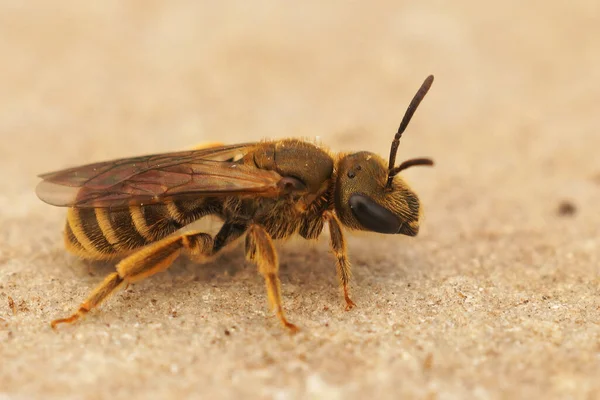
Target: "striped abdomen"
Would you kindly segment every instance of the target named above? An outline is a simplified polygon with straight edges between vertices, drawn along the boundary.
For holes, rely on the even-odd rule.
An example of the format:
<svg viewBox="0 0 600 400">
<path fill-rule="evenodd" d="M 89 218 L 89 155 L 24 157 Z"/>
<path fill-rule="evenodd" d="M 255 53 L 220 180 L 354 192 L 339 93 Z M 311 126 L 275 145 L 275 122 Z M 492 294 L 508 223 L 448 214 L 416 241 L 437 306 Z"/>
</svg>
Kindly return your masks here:
<svg viewBox="0 0 600 400">
<path fill-rule="evenodd" d="M 169 203 L 138 206 L 120 209 L 100 208 L 70 208 L 68 211 L 64 237 L 66 249 L 84 258 L 100 260 L 121 257 L 134 250 L 161 239 L 208 214 L 220 214 L 221 206 L 219 200 L 208 198 L 177 200 Z"/>
</svg>

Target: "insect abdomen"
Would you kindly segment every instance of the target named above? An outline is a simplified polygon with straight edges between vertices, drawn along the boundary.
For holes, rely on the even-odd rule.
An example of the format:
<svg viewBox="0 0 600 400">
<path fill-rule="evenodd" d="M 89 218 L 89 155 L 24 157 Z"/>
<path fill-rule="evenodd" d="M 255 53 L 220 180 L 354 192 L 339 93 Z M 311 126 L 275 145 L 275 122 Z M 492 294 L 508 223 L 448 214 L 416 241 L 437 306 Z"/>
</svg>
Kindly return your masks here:
<svg viewBox="0 0 600 400">
<path fill-rule="evenodd" d="M 179 200 L 162 204 L 145 205 L 119 209 L 101 208 L 69 208 L 68 212 L 64 238 L 66 248 L 73 253 L 85 258 L 99 260 L 121 257 L 134 250 L 161 239 L 207 214 L 219 213 L 221 208 L 219 200 L 208 198 L 186 200 Z"/>
</svg>

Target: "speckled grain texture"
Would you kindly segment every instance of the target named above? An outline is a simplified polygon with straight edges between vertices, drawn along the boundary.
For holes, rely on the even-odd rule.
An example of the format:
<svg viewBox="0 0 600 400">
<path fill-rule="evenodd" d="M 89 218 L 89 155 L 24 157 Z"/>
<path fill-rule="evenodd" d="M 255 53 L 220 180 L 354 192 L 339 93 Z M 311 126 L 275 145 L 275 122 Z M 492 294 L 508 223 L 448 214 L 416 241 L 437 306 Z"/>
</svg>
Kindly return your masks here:
<svg viewBox="0 0 600 400">
<path fill-rule="evenodd" d="M 363 2 L 231 2 L 218 6 L 208 2 L 60 2 L 0 0 L 0 398 L 141 398 L 316 398 L 320 399 L 385 398 L 600 398 L 600 51 L 600 9 L 597 0 L 532 2 L 381 2 L 368 6 Z M 205 141 L 235 142 L 292 136 L 318 137 L 335 151 L 370 150 L 386 156 L 392 135 L 414 91 L 429 72 L 437 79 L 402 141 L 399 159 L 429 155 L 437 161 L 435 169 L 417 168 L 404 173 L 426 206 L 426 218 L 418 238 L 366 235 L 350 237 L 349 248 L 354 267 L 354 311 L 344 313 L 326 237 L 314 245 L 298 240 L 279 245 L 285 303 L 290 319 L 303 329 L 295 337 L 284 333 L 267 311 L 262 280 L 238 249 L 205 266 L 182 260 L 168 271 L 121 292 L 81 323 L 52 332 L 48 321 L 69 313 L 114 266 L 83 262 L 63 252 L 61 232 L 66 211 L 43 204 L 33 195 L 38 173 L 93 161 L 186 148 Z M 564 200 L 574 204 L 576 213 L 563 215 L 557 211 Z M 8 295 L 15 301 L 15 313 L 9 310 Z"/>
</svg>

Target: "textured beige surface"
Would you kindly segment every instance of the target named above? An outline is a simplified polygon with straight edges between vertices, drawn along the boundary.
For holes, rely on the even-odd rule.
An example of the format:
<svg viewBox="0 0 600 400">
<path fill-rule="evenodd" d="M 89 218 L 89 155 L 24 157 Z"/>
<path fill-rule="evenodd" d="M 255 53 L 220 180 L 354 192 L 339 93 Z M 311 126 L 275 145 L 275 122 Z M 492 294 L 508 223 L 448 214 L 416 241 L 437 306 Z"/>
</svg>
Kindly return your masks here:
<svg viewBox="0 0 600 400">
<path fill-rule="evenodd" d="M 599 1 L 501 2 L 381 2 L 367 7 L 365 2 L 253 2 L 239 1 L 220 6 L 188 2 L 25 2 L 0 0 L 0 398 L 212 398 L 242 396 L 261 398 L 391 398 L 398 394 L 421 398 L 523 398 L 534 395 L 564 398 L 600 398 L 600 96 Z M 314 245 L 295 240 L 279 246 L 285 303 L 290 319 L 304 329 L 290 338 L 267 312 L 263 282 L 238 249 L 202 267 L 183 259 L 167 272 L 129 288 L 81 323 L 52 332 L 47 322 L 70 312 L 113 266 L 80 261 L 62 251 L 61 232 L 65 211 L 38 202 L 33 191 L 38 173 L 97 160 L 187 148 L 203 141 L 239 142 L 267 137 L 318 136 L 334 150 L 370 150 L 386 155 L 391 137 L 413 92 L 429 72 L 437 79 L 402 142 L 399 157 L 432 156 L 437 162 L 435 169 L 418 168 L 404 173 L 427 207 L 420 237 L 354 236 L 348 241 L 354 268 L 354 311 L 344 313 L 326 237 Z M 560 216 L 557 211 L 562 200 L 575 204 L 575 215 Z M 16 314 L 8 307 L 8 295 L 15 301 Z"/>
</svg>

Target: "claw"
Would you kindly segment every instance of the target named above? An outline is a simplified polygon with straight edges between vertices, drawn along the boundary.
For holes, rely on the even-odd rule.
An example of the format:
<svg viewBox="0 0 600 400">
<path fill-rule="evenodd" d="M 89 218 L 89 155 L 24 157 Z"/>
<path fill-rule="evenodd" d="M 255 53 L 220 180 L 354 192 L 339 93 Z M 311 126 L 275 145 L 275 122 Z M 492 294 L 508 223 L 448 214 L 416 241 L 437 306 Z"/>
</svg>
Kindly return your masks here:
<svg viewBox="0 0 600 400">
<path fill-rule="evenodd" d="M 351 300 L 352 299 L 346 298 L 346 299 L 346 304 L 345 311 L 349 311 L 357 305 Z"/>
<path fill-rule="evenodd" d="M 74 322 L 79 319 L 80 315 L 77 313 L 67 318 L 53 320 L 50 325 L 53 330 L 56 330 L 58 324 L 69 324 Z"/>
<path fill-rule="evenodd" d="M 287 321 L 282 321 L 285 328 L 289 329 L 289 333 L 292 334 L 294 334 L 298 332 L 299 330 L 299 328 L 295 325 Z"/>
<path fill-rule="evenodd" d="M 357 305 L 351 300 L 351 299 L 349 296 L 348 289 L 347 287 L 344 287 L 344 296 L 346 303 L 345 311 L 348 311 Z"/>
</svg>

